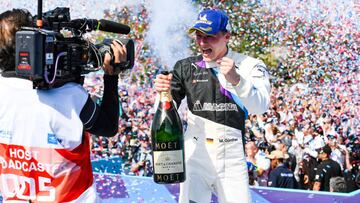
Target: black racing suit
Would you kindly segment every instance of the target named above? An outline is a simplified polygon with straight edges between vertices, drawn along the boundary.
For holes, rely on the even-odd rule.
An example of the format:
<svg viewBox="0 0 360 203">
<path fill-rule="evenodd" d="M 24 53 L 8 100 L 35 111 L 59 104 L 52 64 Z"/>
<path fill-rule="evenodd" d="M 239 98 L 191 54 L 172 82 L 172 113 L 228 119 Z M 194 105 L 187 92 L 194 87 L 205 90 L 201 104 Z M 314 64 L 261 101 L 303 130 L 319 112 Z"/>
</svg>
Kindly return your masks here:
<svg viewBox="0 0 360 203">
<path fill-rule="evenodd" d="M 203 61 L 201 56 L 187 58 L 177 62 L 173 70 L 173 78 L 171 88 L 171 93 L 178 106 L 186 96 L 188 105 L 187 120 L 188 126 L 185 135 L 185 151 L 187 180 L 181 185 L 180 202 L 210 202 L 211 192 L 216 192 L 220 202 L 251 202 L 246 164 L 243 145 L 245 121 L 249 113 L 254 114 L 264 113 L 268 108 L 270 101 L 270 85 L 265 65 L 259 60 L 230 51 L 225 56 L 234 59 L 237 73 L 241 76 L 240 84 L 232 86 L 219 71 L 216 63 Z"/>
</svg>

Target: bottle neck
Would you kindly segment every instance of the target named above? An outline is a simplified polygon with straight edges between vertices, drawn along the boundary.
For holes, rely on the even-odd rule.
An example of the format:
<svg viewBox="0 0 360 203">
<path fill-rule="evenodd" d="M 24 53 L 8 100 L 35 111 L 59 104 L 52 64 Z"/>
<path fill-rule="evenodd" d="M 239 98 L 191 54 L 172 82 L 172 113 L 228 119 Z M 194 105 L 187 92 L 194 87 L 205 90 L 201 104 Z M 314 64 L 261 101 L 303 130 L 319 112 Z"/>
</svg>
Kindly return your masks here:
<svg viewBox="0 0 360 203">
<path fill-rule="evenodd" d="M 171 96 L 170 92 L 163 91 L 165 92 L 161 92 L 160 95 L 160 101 L 163 109 L 168 110 L 166 109 L 170 109 L 172 100 L 172 96 Z"/>
<path fill-rule="evenodd" d="M 165 102 L 168 101 L 168 102 L 172 101 L 172 97 L 170 93 L 170 92 L 163 91 L 165 92 L 161 92 L 160 95 L 160 100 L 161 102 Z"/>
</svg>

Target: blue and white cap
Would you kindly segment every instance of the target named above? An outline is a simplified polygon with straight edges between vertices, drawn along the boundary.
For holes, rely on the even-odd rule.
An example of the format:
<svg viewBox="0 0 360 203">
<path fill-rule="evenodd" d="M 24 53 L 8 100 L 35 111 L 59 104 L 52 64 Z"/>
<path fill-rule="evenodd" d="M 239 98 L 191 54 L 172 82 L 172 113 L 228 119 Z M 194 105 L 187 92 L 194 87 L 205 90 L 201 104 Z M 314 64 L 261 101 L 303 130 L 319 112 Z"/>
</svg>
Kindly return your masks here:
<svg viewBox="0 0 360 203">
<path fill-rule="evenodd" d="M 214 35 L 221 31 L 229 31 L 228 28 L 228 22 L 229 18 L 228 17 L 223 11 L 215 9 L 207 9 L 205 10 L 204 10 L 199 14 L 194 26 L 189 29 L 189 33 L 191 33 L 197 30 L 204 33 L 208 35 Z"/>
</svg>

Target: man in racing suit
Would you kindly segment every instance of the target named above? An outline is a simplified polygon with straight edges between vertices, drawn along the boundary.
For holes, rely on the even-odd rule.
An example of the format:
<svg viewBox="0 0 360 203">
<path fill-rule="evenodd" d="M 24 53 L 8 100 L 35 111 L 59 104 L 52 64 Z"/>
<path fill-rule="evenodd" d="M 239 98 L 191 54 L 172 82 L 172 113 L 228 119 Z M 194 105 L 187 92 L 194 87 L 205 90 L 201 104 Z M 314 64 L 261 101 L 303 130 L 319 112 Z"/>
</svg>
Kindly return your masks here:
<svg viewBox="0 0 360 203">
<path fill-rule="evenodd" d="M 0 192 L 3 197 L 4 202 L 97 202 L 96 192 L 90 159 L 90 137 L 89 132 L 100 136 L 113 136 L 117 133 L 119 112 L 118 107 L 118 76 L 114 74 L 113 68 L 110 64 L 111 58 L 107 53 L 104 59 L 104 92 L 103 101 L 100 107 L 95 104 L 80 83 L 68 82 L 51 89 L 45 90 L 33 89 L 33 84 L 30 80 L 17 76 L 15 72 L 15 33 L 23 26 L 31 26 L 31 15 L 27 10 L 14 9 L 0 14 L 0 68 L 1 72 L 0 81 Z M 125 60 L 126 54 L 126 48 L 114 42 L 111 46 L 115 57 L 115 64 Z"/>
<path fill-rule="evenodd" d="M 244 137 L 245 120 L 249 114 L 261 114 L 267 110 L 270 102 L 270 85 L 266 68 L 262 61 L 231 51 L 227 45 L 230 38 L 230 33 L 227 28 L 228 18 L 221 10 L 203 10 L 199 15 L 195 24 L 188 32 L 195 32 L 197 44 L 201 52 L 200 56 L 186 58 L 177 62 L 174 67 L 172 74 L 166 75 L 159 74 L 155 80 L 154 85 L 157 92 L 171 90 L 172 95 L 178 106 L 183 98 L 187 97 L 188 113 L 188 125 L 185 138 L 186 181 L 181 184 L 179 202 L 194 202 L 201 203 L 210 202 L 212 192 L 216 193 L 219 202 L 251 202 L 251 198 L 248 181 L 247 167 L 244 152 Z"/>
</svg>

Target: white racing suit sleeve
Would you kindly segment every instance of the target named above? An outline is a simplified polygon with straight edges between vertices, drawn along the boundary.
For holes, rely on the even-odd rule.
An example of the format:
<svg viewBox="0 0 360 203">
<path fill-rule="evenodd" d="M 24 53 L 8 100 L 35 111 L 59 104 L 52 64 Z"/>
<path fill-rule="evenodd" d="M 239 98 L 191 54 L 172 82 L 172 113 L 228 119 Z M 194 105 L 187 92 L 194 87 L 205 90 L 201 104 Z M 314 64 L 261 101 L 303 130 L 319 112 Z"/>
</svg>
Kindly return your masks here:
<svg viewBox="0 0 360 203">
<path fill-rule="evenodd" d="M 240 81 L 238 85 L 234 87 L 236 93 L 241 100 L 248 111 L 249 114 L 261 114 L 265 112 L 268 108 L 270 103 L 270 89 L 269 75 L 264 64 L 260 62 L 256 64 L 255 65 L 253 61 L 246 63 L 247 59 L 244 59 L 240 64 L 236 64 L 237 72 L 240 76 Z"/>
</svg>

